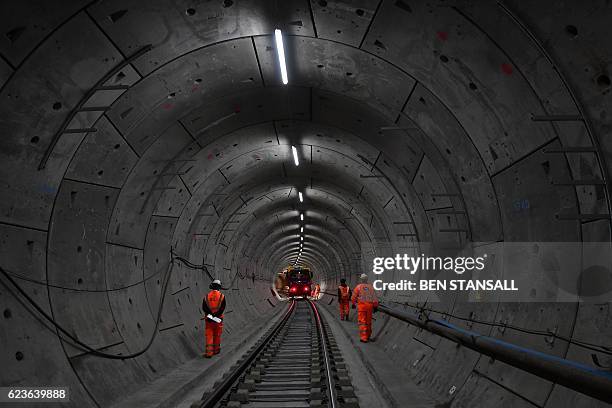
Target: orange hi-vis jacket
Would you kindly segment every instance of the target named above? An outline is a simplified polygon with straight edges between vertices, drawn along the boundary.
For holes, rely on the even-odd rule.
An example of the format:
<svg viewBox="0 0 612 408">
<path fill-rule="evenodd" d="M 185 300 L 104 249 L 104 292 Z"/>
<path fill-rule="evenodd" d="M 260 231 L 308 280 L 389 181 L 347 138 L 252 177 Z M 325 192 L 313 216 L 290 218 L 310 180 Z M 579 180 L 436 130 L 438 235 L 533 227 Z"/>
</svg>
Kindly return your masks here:
<svg viewBox="0 0 612 408">
<path fill-rule="evenodd" d="M 340 297 L 339 298 L 339 302 L 347 302 L 347 304 L 350 300 L 350 289 L 347 284 L 344 286 L 340 285 L 338 289 Z"/>
<path fill-rule="evenodd" d="M 378 307 L 378 300 L 374 289 L 371 283 L 361 283 L 354 288 L 351 301 L 353 305 L 357 303 L 358 308 L 367 308 Z"/>
<path fill-rule="evenodd" d="M 220 291 L 216 290 L 211 290 L 208 294 L 206 298 L 206 304 L 213 315 L 218 312 L 222 304 L 224 299 L 224 295 Z"/>
</svg>

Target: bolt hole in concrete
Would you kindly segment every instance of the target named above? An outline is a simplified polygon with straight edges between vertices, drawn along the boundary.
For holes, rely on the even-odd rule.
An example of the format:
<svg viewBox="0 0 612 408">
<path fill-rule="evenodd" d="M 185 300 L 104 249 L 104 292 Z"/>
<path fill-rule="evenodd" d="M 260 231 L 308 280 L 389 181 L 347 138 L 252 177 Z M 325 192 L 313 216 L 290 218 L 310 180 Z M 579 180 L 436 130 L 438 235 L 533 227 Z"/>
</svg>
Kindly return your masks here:
<svg viewBox="0 0 612 408">
<path fill-rule="evenodd" d="M 31 138 L 31 143 L 33 144 L 37 144 L 39 141 L 40 140 L 38 136 L 35 136 Z"/>
<path fill-rule="evenodd" d="M 17 351 L 19 352 L 16 352 L 15 356 L 16 360 L 20 361 L 23 360 L 24 356 L 22 352 L 21 351 Z"/>
<path fill-rule="evenodd" d="M 444 55 L 441 55 L 440 58 L 441 61 L 445 63 L 449 61 L 448 57 Z"/>
<path fill-rule="evenodd" d="M 224 0 L 223 5 L 223 7 L 228 8 L 226 7 L 231 7 L 233 5 L 233 1 L 231 0 Z"/>
<path fill-rule="evenodd" d="M 82 284 L 83 283 L 83 279 L 82 278 L 78 278 L 77 282 L 78 284 Z"/>
<path fill-rule="evenodd" d="M 12 314 L 11 310 L 9 309 L 5 309 L 3 313 L 4 317 L 8 319 L 9 318 L 11 318 Z"/>
<path fill-rule="evenodd" d="M 573 25 L 567 25 L 565 29 L 568 35 L 573 38 L 577 36 L 578 35 L 578 31 L 576 27 Z"/>
<path fill-rule="evenodd" d="M 55 109 L 56 111 L 61 109 L 62 105 L 60 102 L 55 102 L 52 107 L 54 111 Z"/>
<path fill-rule="evenodd" d="M 364 10 L 360 9 L 358 9 L 355 11 L 358 16 L 363 16 L 364 14 Z"/>
<path fill-rule="evenodd" d="M 607 75 L 603 74 L 599 75 L 596 81 L 597 81 L 598 86 L 602 87 L 603 88 L 609 87 L 611 83 L 610 79 Z"/>
<path fill-rule="evenodd" d="M 469 88 L 472 90 L 476 90 L 477 88 L 476 84 L 475 84 L 472 82 L 469 83 Z"/>
<path fill-rule="evenodd" d="M 192 16 L 196 14 L 196 10 L 193 8 L 189 8 L 186 10 L 186 14 L 190 16 Z"/>
</svg>

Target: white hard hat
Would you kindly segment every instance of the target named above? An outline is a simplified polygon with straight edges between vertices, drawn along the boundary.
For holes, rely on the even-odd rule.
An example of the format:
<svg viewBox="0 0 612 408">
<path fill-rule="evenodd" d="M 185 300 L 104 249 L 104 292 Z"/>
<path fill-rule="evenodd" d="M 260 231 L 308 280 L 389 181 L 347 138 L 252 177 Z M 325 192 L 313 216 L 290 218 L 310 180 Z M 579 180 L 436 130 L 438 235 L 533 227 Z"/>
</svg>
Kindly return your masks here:
<svg viewBox="0 0 612 408">
<path fill-rule="evenodd" d="M 216 279 L 212 281 L 212 284 L 216 284 L 221 285 L 221 281 L 218 279 Z"/>
<path fill-rule="evenodd" d="M 364 282 L 367 282 L 368 278 L 368 275 L 364 273 L 360 275 L 360 280 Z"/>
</svg>

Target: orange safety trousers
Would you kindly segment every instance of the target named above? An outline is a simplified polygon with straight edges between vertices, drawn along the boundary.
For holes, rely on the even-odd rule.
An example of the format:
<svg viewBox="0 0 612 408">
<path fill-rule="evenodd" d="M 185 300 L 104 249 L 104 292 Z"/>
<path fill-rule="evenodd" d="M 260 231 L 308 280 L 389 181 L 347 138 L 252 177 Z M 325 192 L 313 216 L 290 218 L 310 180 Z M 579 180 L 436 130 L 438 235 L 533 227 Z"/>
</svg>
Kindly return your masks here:
<svg viewBox="0 0 612 408">
<path fill-rule="evenodd" d="M 349 291 L 349 287 L 340 285 L 338 288 L 339 293 L 338 304 L 339 302 L 340 316 L 341 320 L 348 320 L 349 314 L 349 306 L 350 300 Z"/>
<path fill-rule="evenodd" d="M 374 303 L 370 302 L 358 302 L 357 306 L 358 314 L 358 322 L 360 338 L 361 341 L 369 341 L 372 331 L 372 318 Z"/>
<path fill-rule="evenodd" d="M 223 323 L 218 323 L 211 321 L 207 319 L 205 323 L 206 351 L 206 356 L 212 356 L 216 354 L 220 353 L 221 337 L 222 332 L 223 328 Z"/>
<path fill-rule="evenodd" d="M 348 320 L 349 314 L 349 301 L 348 299 L 346 300 L 339 300 L 340 316 L 341 320 Z"/>
</svg>

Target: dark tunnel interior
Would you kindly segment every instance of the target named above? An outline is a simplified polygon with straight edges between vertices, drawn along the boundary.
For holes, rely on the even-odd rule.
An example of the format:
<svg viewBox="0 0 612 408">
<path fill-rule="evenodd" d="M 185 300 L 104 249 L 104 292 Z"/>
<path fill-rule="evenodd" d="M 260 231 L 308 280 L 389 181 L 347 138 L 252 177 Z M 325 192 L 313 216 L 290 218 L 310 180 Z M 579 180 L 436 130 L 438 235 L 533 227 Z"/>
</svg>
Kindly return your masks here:
<svg viewBox="0 0 612 408">
<path fill-rule="evenodd" d="M 560 301 L 470 303 L 458 293 L 441 293 L 436 303 L 425 303 L 456 326 L 606 372 L 612 367 L 612 267 L 610 201 L 611 108 L 612 6 L 605 1 L 429 0 L 157 0 L 51 1 L 27 0 L 0 4 L 0 258 L 0 386 L 69 386 L 71 402 L 57 406 L 115 407 L 202 356 L 204 323 L 199 307 L 212 279 L 220 279 L 228 302 L 223 336 L 230 343 L 254 336 L 283 311 L 286 301 L 274 291 L 274 277 L 288 265 L 309 265 L 321 287 L 320 307 L 337 313 L 333 295 L 342 277 L 355 286 L 362 272 L 374 279 L 367 254 L 399 253 L 428 244 L 438 247 L 473 245 L 473 254 L 493 253 L 498 243 L 607 243 L 606 258 L 599 263 L 584 250 L 578 260 L 580 290 L 604 295 L 596 302 Z M 374 321 L 375 342 L 360 350 L 369 374 L 383 383 L 390 370 L 382 360 L 368 359 L 380 354 L 394 362 L 393 377 L 403 384 L 412 384 L 432 401 L 430 407 L 604 407 L 610 404 L 379 312 Z M 510 263 L 498 257 L 500 275 L 507 276 L 518 266 L 532 274 L 529 292 L 541 294 L 548 269 L 539 264 Z M 282 29 L 289 83 L 282 82 L 273 32 Z M 400 292 L 380 291 L 381 303 L 405 309 L 411 298 Z M 383 393 L 389 406 L 411 406 L 408 399 L 393 405 L 403 390 L 388 385 Z"/>
</svg>

